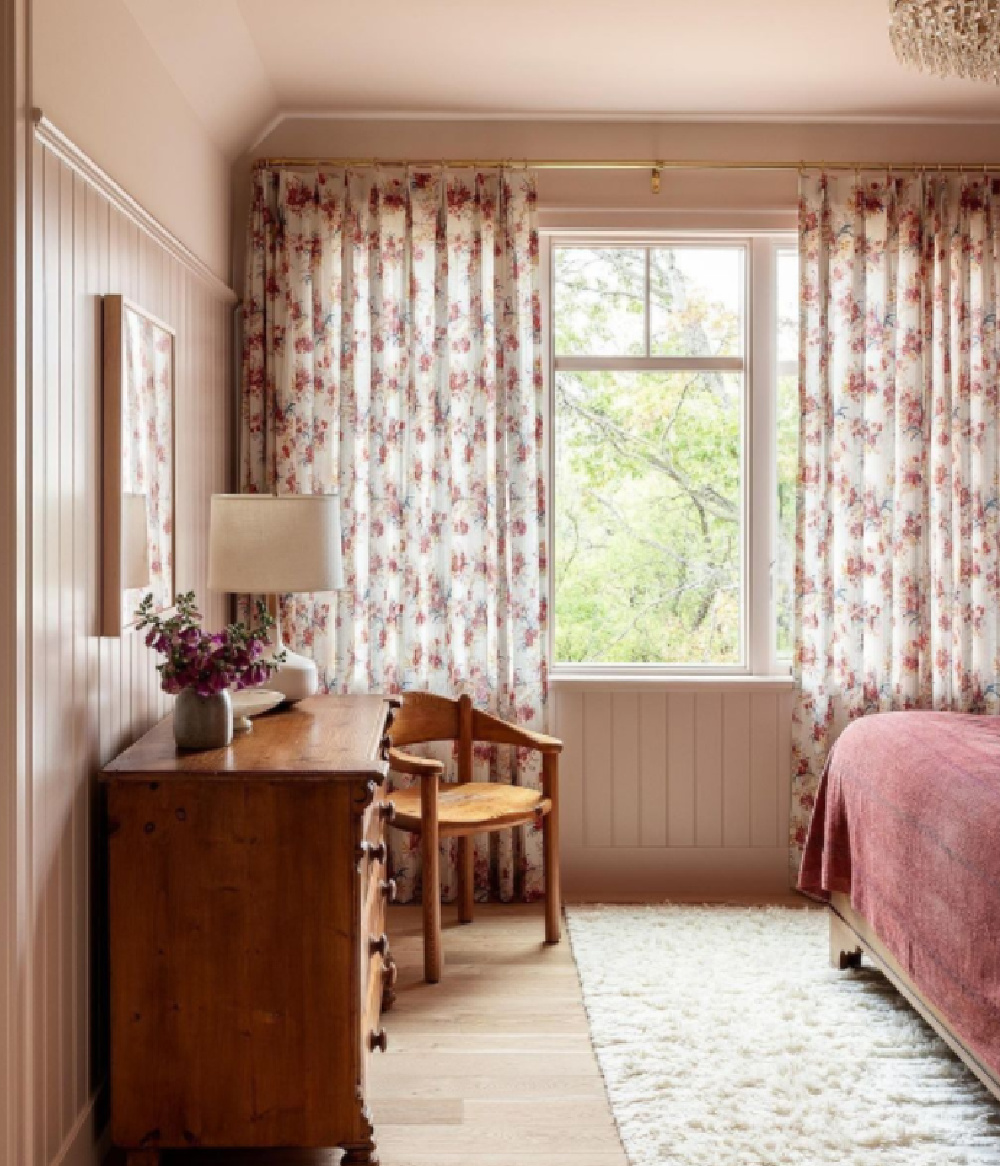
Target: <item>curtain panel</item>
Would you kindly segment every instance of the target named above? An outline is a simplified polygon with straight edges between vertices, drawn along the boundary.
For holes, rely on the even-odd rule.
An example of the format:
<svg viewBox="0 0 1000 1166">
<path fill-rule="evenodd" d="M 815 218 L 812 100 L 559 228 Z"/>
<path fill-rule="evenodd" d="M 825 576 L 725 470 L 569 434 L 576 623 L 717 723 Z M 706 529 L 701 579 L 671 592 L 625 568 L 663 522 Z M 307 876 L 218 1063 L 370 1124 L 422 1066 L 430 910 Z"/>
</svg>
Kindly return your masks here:
<svg viewBox="0 0 1000 1166">
<path fill-rule="evenodd" d="M 479 706 L 531 727 L 544 729 L 547 697 L 547 556 L 535 179 L 527 172 L 412 170 L 404 173 L 374 168 L 304 172 L 263 169 L 254 174 L 244 305 L 241 483 L 244 492 L 340 493 L 346 589 L 336 595 L 295 595 L 282 602 L 281 623 L 290 645 L 316 659 L 324 687 L 334 692 L 468 692 Z M 528 828 L 476 840 L 476 876 L 478 897 L 536 897 L 542 890 L 540 829 Z M 509 750 L 481 749 L 476 753 L 476 779 L 539 784 L 538 762 Z M 419 846 L 416 838 L 392 832 L 394 875 L 404 902 L 420 894 Z M 445 898 L 455 897 L 454 840 L 443 847 L 442 884 Z M 438 754 L 453 767 L 451 749 Z"/>
<path fill-rule="evenodd" d="M 1000 585 L 998 471 L 997 303 L 1000 274 L 1000 177 L 985 174 L 964 176 L 805 173 L 800 181 L 800 436 L 796 562 L 795 661 L 797 696 L 793 730 L 792 862 L 797 869 L 819 778 L 834 738 L 851 719 L 872 712 L 915 708 L 1000 712 Z"/>
</svg>

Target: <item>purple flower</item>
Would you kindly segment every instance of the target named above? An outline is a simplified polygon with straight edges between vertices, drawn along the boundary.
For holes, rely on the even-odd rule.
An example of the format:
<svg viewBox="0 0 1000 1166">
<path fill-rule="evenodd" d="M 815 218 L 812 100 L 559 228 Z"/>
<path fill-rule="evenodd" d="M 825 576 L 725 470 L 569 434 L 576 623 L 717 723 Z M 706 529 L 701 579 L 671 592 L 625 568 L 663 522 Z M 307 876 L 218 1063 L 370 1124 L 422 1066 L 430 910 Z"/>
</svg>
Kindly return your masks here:
<svg viewBox="0 0 1000 1166">
<path fill-rule="evenodd" d="M 189 687 L 203 696 L 215 695 L 229 688 L 236 691 L 264 683 L 274 670 L 275 664 L 262 658 L 268 645 L 268 636 L 273 623 L 262 606 L 258 606 L 259 629 L 253 632 L 244 624 L 233 624 L 220 631 L 209 633 L 200 628 L 201 615 L 197 608 L 193 591 L 178 596 L 174 614 L 165 619 L 152 611 L 151 604 L 144 601 L 137 613 L 141 628 L 147 629 L 145 643 L 166 658 L 159 668 L 163 690 L 174 695 Z"/>
</svg>

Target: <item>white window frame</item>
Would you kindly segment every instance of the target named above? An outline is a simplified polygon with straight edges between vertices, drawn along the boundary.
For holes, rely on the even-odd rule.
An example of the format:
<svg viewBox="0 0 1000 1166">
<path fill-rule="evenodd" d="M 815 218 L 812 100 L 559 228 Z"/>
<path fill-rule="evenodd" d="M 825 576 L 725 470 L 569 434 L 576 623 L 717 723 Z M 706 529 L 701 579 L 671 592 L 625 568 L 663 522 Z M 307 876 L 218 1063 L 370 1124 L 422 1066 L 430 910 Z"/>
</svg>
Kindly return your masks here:
<svg viewBox="0 0 1000 1166">
<path fill-rule="evenodd" d="M 785 376 L 798 377 L 799 363 L 797 359 L 781 361 L 777 357 L 778 255 L 788 252 L 798 255 L 797 237 L 793 234 L 771 237 L 770 260 L 771 304 L 774 315 L 771 321 L 772 364 L 768 372 L 772 386 L 771 401 L 774 412 L 771 427 L 771 449 L 770 460 L 772 476 L 770 487 L 772 514 L 772 526 L 770 534 L 771 582 L 770 637 L 772 666 L 776 673 L 790 673 L 792 668 L 791 654 L 779 654 L 777 646 L 777 596 L 774 584 L 776 571 L 778 530 L 777 513 L 777 477 L 776 420 L 777 392 L 779 379 Z"/>
<path fill-rule="evenodd" d="M 778 369 L 776 348 L 777 251 L 796 247 L 794 233 L 782 232 L 643 230 L 619 232 L 540 229 L 544 391 L 549 560 L 549 636 L 550 680 L 642 681 L 647 680 L 784 680 L 790 673 L 790 661 L 777 657 L 773 577 L 777 531 L 775 412 Z M 556 370 L 672 371 L 695 370 L 742 372 L 744 379 L 741 452 L 743 491 L 741 514 L 742 587 L 740 643 L 742 663 L 727 665 L 562 663 L 555 662 L 555 530 L 554 383 Z M 670 247 L 744 247 L 744 356 L 732 358 L 642 357 L 555 357 L 552 326 L 553 250 L 567 246 Z M 647 352 L 650 321 L 647 271 Z"/>
</svg>

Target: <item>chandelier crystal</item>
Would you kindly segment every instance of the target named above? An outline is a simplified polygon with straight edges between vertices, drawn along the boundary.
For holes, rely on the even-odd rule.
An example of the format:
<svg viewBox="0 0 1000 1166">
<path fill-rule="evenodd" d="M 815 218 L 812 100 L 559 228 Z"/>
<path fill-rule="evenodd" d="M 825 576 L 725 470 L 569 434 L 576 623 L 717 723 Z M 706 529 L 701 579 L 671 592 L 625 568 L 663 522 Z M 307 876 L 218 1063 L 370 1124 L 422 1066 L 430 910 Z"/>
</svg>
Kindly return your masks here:
<svg viewBox="0 0 1000 1166">
<path fill-rule="evenodd" d="M 955 76 L 1000 84 L 1000 0 L 890 0 L 890 40 L 899 62 L 942 76 Z"/>
</svg>

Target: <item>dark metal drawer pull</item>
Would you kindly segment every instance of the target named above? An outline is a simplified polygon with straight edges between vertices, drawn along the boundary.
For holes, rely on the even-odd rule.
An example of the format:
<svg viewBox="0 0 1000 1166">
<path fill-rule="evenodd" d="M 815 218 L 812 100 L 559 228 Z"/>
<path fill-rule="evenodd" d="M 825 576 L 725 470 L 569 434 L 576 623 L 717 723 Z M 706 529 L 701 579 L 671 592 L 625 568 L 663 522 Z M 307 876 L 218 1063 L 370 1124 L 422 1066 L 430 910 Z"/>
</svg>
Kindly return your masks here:
<svg viewBox="0 0 1000 1166">
<path fill-rule="evenodd" d="M 385 1030 L 381 1029 L 371 1031 L 369 1035 L 369 1047 L 372 1052 L 379 1050 L 383 1052 L 387 1052 L 387 1036 Z"/>
<path fill-rule="evenodd" d="M 396 809 L 395 805 L 391 800 L 387 800 L 379 806 L 378 811 L 380 817 L 385 824 L 390 824 L 394 821 L 396 813 Z"/>
<path fill-rule="evenodd" d="M 395 903 L 397 895 L 397 885 L 395 879 L 389 879 L 380 881 L 380 891 L 385 896 L 388 903 Z"/>
<path fill-rule="evenodd" d="M 387 958 L 389 950 L 389 942 L 387 934 L 383 933 L 377 937 L 374 937 L 369 940 L 369 945 L 370 955 L 380 955 Z"/>
<path fill-rule="evenodd" d="M 387 855 L 387 850 L 385 842 L 380 842 L 376 844 L 365 841 L 361 843 L 361 848 L 362 856 L 367 856 L 370 861 L 375 862 L 385 862 Z"/>
</svg>

